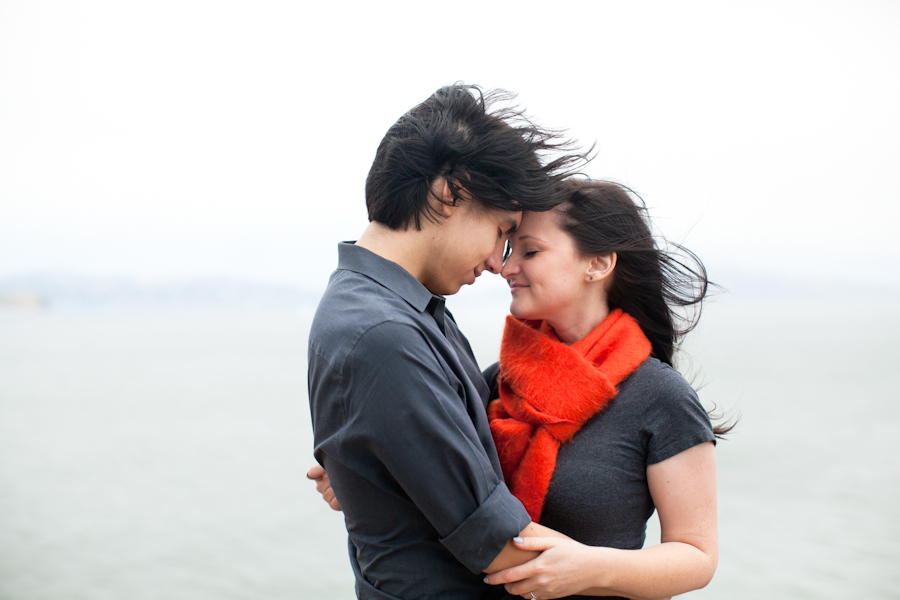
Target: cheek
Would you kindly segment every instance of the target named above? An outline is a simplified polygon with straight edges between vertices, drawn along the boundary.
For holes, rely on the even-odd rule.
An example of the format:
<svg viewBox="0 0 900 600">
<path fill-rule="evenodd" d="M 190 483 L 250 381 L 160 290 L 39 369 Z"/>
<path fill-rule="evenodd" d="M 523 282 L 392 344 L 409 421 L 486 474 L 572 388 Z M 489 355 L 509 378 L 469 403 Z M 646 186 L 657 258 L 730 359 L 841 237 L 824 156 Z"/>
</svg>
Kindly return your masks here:
<svg viewBox="0 0 900 600">
<path fill-rule="evenodd" d="M 490 234 L 483 236 L 476 240 L 473 240 L 472 247 L 472 257 L 476 264 L 479 264 L 487 260 L 496 250 L 498 246 L 498 241 L 495 233 L 492 231 Z"/>
<path fill-rule="evenodd" d="M 573 283 L 568 276 L 560 274 L 556 274 L 546 284 L 538 287 L 539 297 L 542 304 L 548 307 L 554 307 L 568 303 L 573 296 L 575 291 Z"/>
<path fill-rule="evenodd" d="M 566 265 L 554 264 L 541 265 L 540 269 L 534 269 L 534 274 L 531 283 L 532 287 L 531 302 L 534 308 L 551 313 L 569 306 L 578 298 L 582 291 L 578 274 L 568 272 Z"/>
</svg>

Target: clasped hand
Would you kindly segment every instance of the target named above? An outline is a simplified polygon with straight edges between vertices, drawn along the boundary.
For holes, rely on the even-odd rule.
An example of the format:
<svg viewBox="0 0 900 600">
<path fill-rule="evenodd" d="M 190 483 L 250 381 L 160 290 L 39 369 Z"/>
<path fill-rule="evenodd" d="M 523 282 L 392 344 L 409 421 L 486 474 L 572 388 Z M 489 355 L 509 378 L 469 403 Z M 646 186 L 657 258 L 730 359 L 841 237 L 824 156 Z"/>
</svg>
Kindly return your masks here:
<svg viewBox="0 0 900 600">
<path fill-rule="evenodd" d="M 503 584 L 508 593 L 530 599 L 534 596 L 540 600 L 559 598 L 574 595 L 596 584 L 591 581 L 592 571 L 596 570 L 597 565 L 595 553 L 604 549 L 590 547 L 573 540 L 551 537 L 523 537 L 521 542 L 513 541 L 518 549 L 542 552 L 539 556 L 518 566 L 505 569 L 487 576 L 484 581 L 493 585 Z"/>
</svg>

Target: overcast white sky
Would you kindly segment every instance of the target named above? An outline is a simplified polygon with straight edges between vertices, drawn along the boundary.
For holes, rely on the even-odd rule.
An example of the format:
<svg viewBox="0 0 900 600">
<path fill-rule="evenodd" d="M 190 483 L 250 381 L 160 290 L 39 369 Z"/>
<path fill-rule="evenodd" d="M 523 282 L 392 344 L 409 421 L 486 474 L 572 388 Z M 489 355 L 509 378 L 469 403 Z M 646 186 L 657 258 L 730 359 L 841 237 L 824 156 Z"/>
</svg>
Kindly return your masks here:
<svg viewBox="0 0 900 600">
<path fill-rule="evenodd" d="M 0 276 L 45 269 L 161 280 L 214 275 L 319 286 L 334 266 L 336 241 L 355 238 L 366 224 L 362 186 L 379 139 L 396 118 L 442 85 L 459 80 L 519 92 L 519 102 L 545 126 L 564 127 L 587 146 L 596 140 L 599 153 L 588 173 L 621 181 L 642 193 L 663 232 L 695 249 L 714 271 L 745 270 L 839 281 L 868 281 L 899 285 L 900 155 L 900 3 L 892 1 L 802 2 L 447 2 L 443 3 L 169 2 L 45 2 L 0 0 Z"/>
</svg>

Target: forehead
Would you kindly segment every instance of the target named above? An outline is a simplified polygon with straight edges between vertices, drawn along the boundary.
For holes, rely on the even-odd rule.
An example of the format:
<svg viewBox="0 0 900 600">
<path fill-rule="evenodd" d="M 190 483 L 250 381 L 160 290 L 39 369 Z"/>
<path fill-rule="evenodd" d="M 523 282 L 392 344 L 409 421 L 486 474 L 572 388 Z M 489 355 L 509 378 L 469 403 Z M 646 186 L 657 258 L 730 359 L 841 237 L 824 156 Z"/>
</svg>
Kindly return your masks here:
<svg viewBox="0 0 900 600">
<path fill-rule="evenodd" d="M 522 220 L 523 213 L 519 212 L 511 212 L 499 210 L 490 210 L 485 213 L 486 217 L 493 223 L 500 227 L 503 232 L 511 233 L 517 230 Z"/>
<path fill-rule="evenodd" d="M 514 238 L 520 238 L 526 236 L 540 237 L 540 238 L 552 236 L 558 233 L 564 233 L 559 224 L 558 208 L 543 212 L 525 212 Z"/>
</svg>

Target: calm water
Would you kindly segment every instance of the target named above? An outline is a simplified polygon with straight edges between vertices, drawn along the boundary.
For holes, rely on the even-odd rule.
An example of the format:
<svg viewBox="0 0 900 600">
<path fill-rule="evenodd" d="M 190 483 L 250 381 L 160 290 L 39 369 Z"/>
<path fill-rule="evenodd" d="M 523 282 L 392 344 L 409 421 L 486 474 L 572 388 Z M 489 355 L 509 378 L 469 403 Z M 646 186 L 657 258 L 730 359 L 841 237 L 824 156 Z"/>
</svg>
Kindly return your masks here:
<svg viewBox="0 0 900 600">
<path fill-rule="evenodd" d="M 72 599 L 353 598 L 342 520 L 320 501 L 302 475 L 312 462 L 305 378 L 305 341 L 311 313 L 146 315 L 102 314 L 0 314 L 0 600 Z M 689 350 L 703 401 L 741 410 L 743 418 L 732 440 L 719 444 L 721 561 L 712 585 L 691 598 L 900 598 L 900 393 L 896 382 L 900 317 L 893 307 L 721 303 L 710 310 Z M 496 358 L 503 307 L 450 303 L 482 362 Z"/>
</svg>

